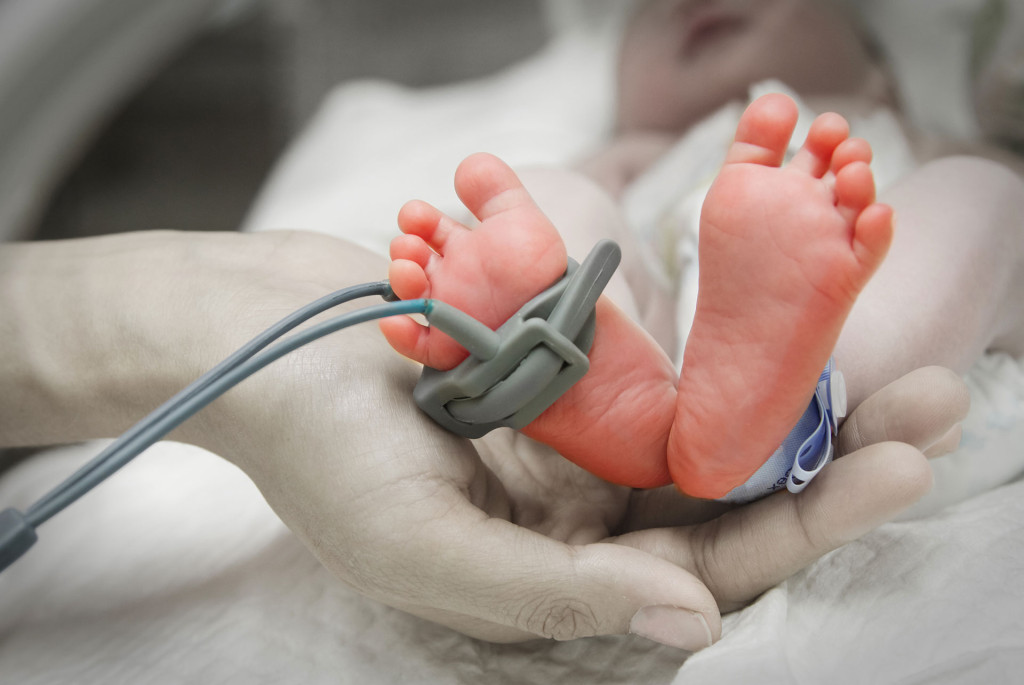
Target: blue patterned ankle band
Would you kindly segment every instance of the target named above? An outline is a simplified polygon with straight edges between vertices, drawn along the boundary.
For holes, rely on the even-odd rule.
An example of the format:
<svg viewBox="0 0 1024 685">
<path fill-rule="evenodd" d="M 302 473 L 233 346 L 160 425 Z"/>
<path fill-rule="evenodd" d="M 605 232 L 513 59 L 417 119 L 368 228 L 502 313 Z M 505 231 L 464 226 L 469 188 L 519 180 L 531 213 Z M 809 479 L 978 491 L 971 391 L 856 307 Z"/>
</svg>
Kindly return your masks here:
<svg viewBox="0 0 1024 685">
<path fill-rule="evenodd" d="M 833 436 L 837 431 L 838 421 L 846 415 L 846 389 L 842 373 L 836 368 L 834 360 L 830 358 L 818 381 L 814 396 L 794 428 L 775 452 L 748 481 L 732 490 L 718 501 L 740 504 L 756 500 L 785 488 L 794 493 L 800 492 L 834 457 Z"/>
</svg>

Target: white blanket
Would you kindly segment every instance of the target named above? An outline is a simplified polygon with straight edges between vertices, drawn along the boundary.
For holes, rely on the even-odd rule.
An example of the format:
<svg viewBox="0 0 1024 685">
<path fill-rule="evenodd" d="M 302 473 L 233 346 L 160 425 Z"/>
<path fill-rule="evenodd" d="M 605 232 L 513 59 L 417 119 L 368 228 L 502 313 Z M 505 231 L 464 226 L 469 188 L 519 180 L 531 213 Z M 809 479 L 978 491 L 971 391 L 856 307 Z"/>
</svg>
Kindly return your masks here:
<svg viewBox="0 0 1024 685">
<path fill-rule="evenodd" d="M 919 683 L 1012 682 L 1024 665 L 1024 482 L 1018 480 L 1024 455 L 1024 368 L 1005 356 L 981 360 L 969 377 L 974 404 L 960 451 L 935 463 L 937 487 L 913 512 L 828 555 L 725 620 L 723 640 L 694 657 L 632 637 L 504 646 L 481 643 L 363 598 L 332 579 L 277 520 L 242 473 L 213 456 L 184 445 L 163 443 L 41 529 L 41 540 L 32 552 L 0 576 L 0 681 L 16 683 L 115 682 L 490 683 Z M 249 228 L 304 227 L 339 234 L 382 252 L 394 231 L 394 216 L 402 201 L 417 195 L 453 211 L 459 208 L 450 187 L 452 170 L 465 153 L 487 148 L 515 164 L 558 163 L 584 152 L 608 130 L 608 45 L 569 35 L 535 60 L 489 80 L 419 92 L 380 83 L 353 84 L 337 91 L 285 160 L 254 211 Z M 0 480 L 0 503 L 25 507 L 100 447 L 93 445 L 58 450 L 20 466 Z"/>
</svg>

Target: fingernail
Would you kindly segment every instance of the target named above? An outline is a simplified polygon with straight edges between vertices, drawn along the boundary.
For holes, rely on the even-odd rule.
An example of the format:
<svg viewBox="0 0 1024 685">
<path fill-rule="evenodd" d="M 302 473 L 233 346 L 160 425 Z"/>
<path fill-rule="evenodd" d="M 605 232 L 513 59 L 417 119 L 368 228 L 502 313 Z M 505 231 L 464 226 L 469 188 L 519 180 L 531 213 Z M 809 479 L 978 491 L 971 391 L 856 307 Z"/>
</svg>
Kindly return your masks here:
<svg viewBox="0 0 1024 685">
<path fill-rule="evenodd" d="M 702 614 L 688 610 L 669 606 L 650 606 L 639 609 L 631 620 L 629 632 L 661 644 L 693 652 L 712 646 L 712 635 L 708 625 Z"/>
<path fill-rule="evenodd" d="M 922 452 L 927 458 L 935 458 L 949 454 L 955 451 L 959 446 L 962 439 L 962 424 L 957 423 L 941 438 Z"/>
</svg>

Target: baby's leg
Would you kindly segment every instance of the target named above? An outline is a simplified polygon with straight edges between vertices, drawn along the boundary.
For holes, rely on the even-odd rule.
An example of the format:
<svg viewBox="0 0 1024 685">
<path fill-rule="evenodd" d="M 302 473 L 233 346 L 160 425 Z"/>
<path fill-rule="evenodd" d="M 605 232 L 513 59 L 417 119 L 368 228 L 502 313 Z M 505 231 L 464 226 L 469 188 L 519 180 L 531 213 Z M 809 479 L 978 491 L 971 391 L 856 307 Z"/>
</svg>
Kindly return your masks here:
<svg viewBox="0 0 1024 685">
<path fill-rule="evenodd" d="M 744 114 L 726 161 L 707 197 L 702 211 L 699 247 L 699 288 L 696 314 L 684 354 L 675 419 L 669 443 L 669 465 L 673 480 L 687 494 L 708 498 L 719 498 L 747 480 L 773 453 L 803 414 L 853 303 L 884 256 L 892 236 L 891 209 L 874 203 L 874 181 L 867 163 L 871 152 L 862 141 L 849 139 L 846 121 L 836 115 L 825 115 L 816 120 L 800 153 L 788 165 L 780 166 L 797 118 L 796 106 L 785 96 L 768 96 L 755 101 Z"/>
<path fill-rule="evenodd" d="M 999 349 L 1019 356 L 1024 352 L 1024 181 L 1002 165 L 981 158 L 951 157 L 927 164 L 882 195 L 896 211 L 896 230 L 891 252 L 854 307 L 840 337 L 835 357 L 846 378 L 851 407 L 911 369 L 935 363 L 963 373 L 985 349 Z"/>
<path fill-rule="evenodd" d="M 557 168 L 532 168 L 518 173 L 520 178 L 539 207 L 558 229 L 570 255 L 580 262 L 600 239 L 615 240 L 622 252 L 621 264 L 604 291 L 605 295 L 652 336 L 664 351 L 677 350 L 676 311 L 675 293 L 671 289 L 656 281 L 639 252 L 635 237 L 618 202 L 603 188 L 590 178 L 572 170 Z"/>
</svg>

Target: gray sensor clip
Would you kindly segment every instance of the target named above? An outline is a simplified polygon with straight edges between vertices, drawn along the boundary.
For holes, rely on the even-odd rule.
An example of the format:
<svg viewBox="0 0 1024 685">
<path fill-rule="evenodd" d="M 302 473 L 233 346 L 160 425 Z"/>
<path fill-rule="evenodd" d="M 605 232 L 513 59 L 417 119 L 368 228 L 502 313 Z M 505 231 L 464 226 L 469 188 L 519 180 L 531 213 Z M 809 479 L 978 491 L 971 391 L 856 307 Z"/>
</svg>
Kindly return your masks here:
<svg viewBox="0 0 1024 685">
<path fill-rule="evenodd" d="M 588 353 L 593 342 L 595 329 L 595 304 L 621 260 L 621 250 L 615 242 L 606 240 L 598 243 L 580 266 L 570 259 L 566 273 L 559 281 L 528 302 L 495 332 L 458 310 L 436 300 L 426 315 L 430 324 L 449 335 L 469 350 L 472 355 L 452 370 L 440 371 L 426 367 L 413 393 L 417 405 L 443 427 L 466 438 L 478 438 L 498 427 L 522 428 L 538 417 L 589 370 Z"/>
</svg>

